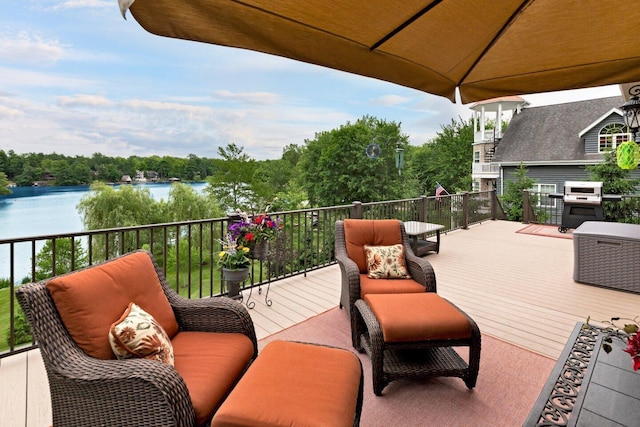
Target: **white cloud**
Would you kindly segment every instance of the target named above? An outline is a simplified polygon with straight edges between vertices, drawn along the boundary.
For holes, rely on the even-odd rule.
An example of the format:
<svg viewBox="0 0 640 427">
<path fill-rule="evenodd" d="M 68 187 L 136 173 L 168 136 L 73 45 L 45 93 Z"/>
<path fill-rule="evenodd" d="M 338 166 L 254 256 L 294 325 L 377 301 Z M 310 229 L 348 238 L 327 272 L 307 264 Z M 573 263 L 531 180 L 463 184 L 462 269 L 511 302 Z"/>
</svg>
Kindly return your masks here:
<svg viewBox="0 0 640 427">
<path fill-rule="evenodd" d="M 59 61 L 67 56 L 66 50 L 67 46 L 62 45 L 58 40 L 46 39 L 36 34 L 29 34 L 25 30 L 14 35 L 0 34 L 0 49 L 3 61 L 35 65 L 49 65 Z"/>
<path fill-rule="evenodd" d="M 103 96 L 99 95 L 91 95 L 77 94 L 79 95 L 67 96 L 60 96 L 56 98 L 59 105 L 65 107 L 90 106 L 88 107 L 109 107 L 113 106 L 113 102 L 112 102 Z"/>
<path fill-rule="evenodd" d="M 537 94 L 523 95 L 521 96 L 532 105 L 530 106 L 540 106 L 558 104 L 593 99 L 608 97 L 619 96 L 621 95 L 620 89 L 618 85 L 611 85 L 607 86 L 604 86 L 592 88 L 561 91 L 541 93 Z"/>
<path fill-rule="evenodd" d="M 235 93 L 228 90 L 218 90 L 214 92 L 214 98 L 241 102 L 247 104 L 252 104 L 271 105 L 277 103 L 280 98 L 277 94 L 266 92 L 242 93 Z"/>
<path fill-rule="evenodd" d="M 375 99 L 371 100 L 371 104 L 375 105 L 388 106 L 393 106 L 398 105 L 405 104 L 411 101 L 411 98 L 397 95 L 385 95 L 387 96 L 382 96 Z"/>
<path fill-rule="evenodd" d="M 67 1 L 60 2 L 49 8 L 51 10 L 77 9 L 88 8 L 103 8 L 114 7 L 114 2 L 106 0 L 65 0 Z"/>
<path fill-rule="evenodd" d="M 83 77 L 79 77 L 67 76 L 59 74 L 36 71 L 25 69 L 21 69 L 0 67 L 0 85 L 9 85 L 14 89 L 20 87 L 34 88 L 51 87 L 63 88 L 73 90 L 95 86 L 99 82 L 92 80 L 89 76 Z"/>
<path fill-rule="evenodd" d="M 121 106 L 135 110 L 160 111 L 169 111 L 200 114 L 208 114 L 211 110 L 209 107 L 169 102 L 151 101 L 139 99 L 134 99 L 130 100 L 127 100 L 120 103 Z"/>
<path fill-rule="evenodd" d="M 18 109 L 12 108 L 6 106 L 0 105 L 0 117 L 10 117 L 12 118 L 16 116 L 24 114 L 24 112 Z"/>
</svg>

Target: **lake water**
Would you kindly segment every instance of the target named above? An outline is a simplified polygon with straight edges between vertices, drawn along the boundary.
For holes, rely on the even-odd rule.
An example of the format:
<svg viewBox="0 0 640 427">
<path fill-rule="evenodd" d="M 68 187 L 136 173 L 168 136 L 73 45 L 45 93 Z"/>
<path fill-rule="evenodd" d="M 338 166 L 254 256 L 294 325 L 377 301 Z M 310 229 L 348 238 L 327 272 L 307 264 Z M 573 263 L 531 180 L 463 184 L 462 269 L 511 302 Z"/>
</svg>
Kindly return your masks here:
<svg viewBox="0 0 640 427">
<path fill-rule="evenodd" d="M 76 207 L 80 200 L 89 190 L 89 186 L 73 186 L 71 187 L 22 187 L 12 188 L 13 194 L 6 196 L 0 196 L 0 240 L 11 238 L 70 233 L 84 231 L 82 221 Z M 30 250 L 28 245 L 16 245 L 15 256 L 17 260 L 13 276 L 19 279 L 28 274 L 30 267 Z M 158 183 L 156 184 L 138 184 L 142 187 L 149 189 L 154 200 L 167 199 L 171 183 Z M 9 245 L 0 245 L 0 277 L 9 277 Z M 195 183 L 191 186 L 200 193 L 205 187 L 206 183 Z"/>
</svg>

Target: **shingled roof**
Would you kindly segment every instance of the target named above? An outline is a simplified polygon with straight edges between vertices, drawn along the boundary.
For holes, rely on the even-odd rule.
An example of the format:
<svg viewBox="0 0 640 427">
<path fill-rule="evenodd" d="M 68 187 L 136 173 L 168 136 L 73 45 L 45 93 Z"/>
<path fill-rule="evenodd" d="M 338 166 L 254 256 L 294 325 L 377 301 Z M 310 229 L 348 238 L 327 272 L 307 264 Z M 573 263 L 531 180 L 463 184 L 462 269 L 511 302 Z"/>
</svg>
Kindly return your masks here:
<svg viewBox="0 0 640 427">
<path fill-rule="evenodd" d="M 492 162 L 538 162 L 588 160 L 602 158 L 602 155 L 585 155 L 584 141 L 580 138 L 579 134 L 601 117 L 615 108 L 619 108 L 624 102 L 623 96 L 619 96 L 545 106 L 525 108 L 520 114 L 514 115 L 497 148 Z"/>
</svg>

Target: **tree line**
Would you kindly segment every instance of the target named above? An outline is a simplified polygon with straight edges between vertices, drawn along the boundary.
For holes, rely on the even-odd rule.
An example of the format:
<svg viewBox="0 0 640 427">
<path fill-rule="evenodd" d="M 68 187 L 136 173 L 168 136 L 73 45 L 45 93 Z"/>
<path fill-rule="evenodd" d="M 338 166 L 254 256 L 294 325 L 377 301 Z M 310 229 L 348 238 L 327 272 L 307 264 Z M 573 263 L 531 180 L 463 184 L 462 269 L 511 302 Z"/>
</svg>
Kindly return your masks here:
<svg viewBox="0 0 640 427">
<path fill-rule="evenodd" d="M 160 180 L 175 178 L 185 181 L 205 181 L 209 183 L 207 191 L 222 209 L 261 209 L 268 205 L 277 210 L 336 205 L 353 201 L 369 202 L 433 194 L 437 181 L 450 192 L 470 191 L 473 135 L 473 122 L 460 119 L 442 126 L 436 137 L 420 146 L 411 145 L 407 135 L 402 132 L 400 123 L 365 116 L 355 122 L 348 122 L 333 130 L 316 133 L 315 137 L 304 141 L 304 145 L 290 144 L 284 147 L 281 158 L 257 161 L 246 154 L 243 147 L 232 143 L 218 148 L 216 158 L 205 158 L 190 154 L 186 158 L 151 156 L 109 157 L 96 152 L 90 157 L 35 153 L 18 154 L 13 151 L 0 150 L 0 190 L 6 192 L 10 181 L 19 186 L 28 186 L 47 177 L 53 185 L 83 185 L 98 181 L 106 183 L 119 181 L 124 174 L 134 177 L 138 170 L 155 172 Z M 396 155 L 400 151 L 405 159 L 403 164 L 396 164 Z"/>
</svg>

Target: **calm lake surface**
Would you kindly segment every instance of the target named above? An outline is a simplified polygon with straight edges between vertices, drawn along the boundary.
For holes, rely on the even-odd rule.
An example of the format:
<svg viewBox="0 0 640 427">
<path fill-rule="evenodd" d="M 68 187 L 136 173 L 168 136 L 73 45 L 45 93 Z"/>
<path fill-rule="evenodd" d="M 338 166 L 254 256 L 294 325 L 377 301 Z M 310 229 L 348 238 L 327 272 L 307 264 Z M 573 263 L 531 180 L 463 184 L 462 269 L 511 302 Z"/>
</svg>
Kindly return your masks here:
<svg viewBox="0 0 640 427">
<path fill-rule="evenodd" d="M 22 187 L 12 188 L 13 194 L 6 196 L 0 196 L 0 240 L 11 238 L 70 233 L 84 231 L 81 218 L 76 208 L 80 200 L 89 190 L 89 186 L 73 186 L 71 187 Z M 29 245 L 16 245 L 15 250 L 16 264 L 14 274 L 17 281 L 28 274 L 30 269 L 30 252 Z M 171 183 L 158 183 L 156 184 L 137 184 L 136 186 L 149 189 L 154 199 L 167 199 Z M 9 245 L 0 245 L 0 277 L 9 277 Z M 200 193 L 205 187 L 206 183 L 195 183 L 191 186 Z"/>
</svg>

